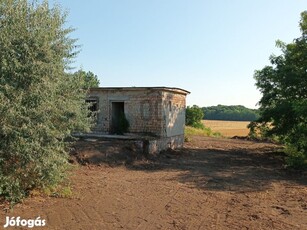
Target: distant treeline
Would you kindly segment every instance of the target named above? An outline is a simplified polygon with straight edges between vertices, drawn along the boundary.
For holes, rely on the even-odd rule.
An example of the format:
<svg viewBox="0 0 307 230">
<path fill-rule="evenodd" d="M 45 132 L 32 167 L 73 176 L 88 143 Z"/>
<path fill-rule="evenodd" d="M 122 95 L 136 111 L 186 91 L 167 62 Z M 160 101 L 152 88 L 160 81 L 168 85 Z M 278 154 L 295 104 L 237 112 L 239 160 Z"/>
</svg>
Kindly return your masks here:
<svg viewBox="0 0 307 230">
<path fill-rule="evenodd" d="M 250 109 L 240 105 L 230 106 L 223 105 L 219 105 L 217 106 L 203 107 L 204 115 L 204 119 L 211 120 L 219 120 L 240 121 L 252 121 L 256 120 L 259 116 L 258 111 L 257 109 Z"/>
</svg>

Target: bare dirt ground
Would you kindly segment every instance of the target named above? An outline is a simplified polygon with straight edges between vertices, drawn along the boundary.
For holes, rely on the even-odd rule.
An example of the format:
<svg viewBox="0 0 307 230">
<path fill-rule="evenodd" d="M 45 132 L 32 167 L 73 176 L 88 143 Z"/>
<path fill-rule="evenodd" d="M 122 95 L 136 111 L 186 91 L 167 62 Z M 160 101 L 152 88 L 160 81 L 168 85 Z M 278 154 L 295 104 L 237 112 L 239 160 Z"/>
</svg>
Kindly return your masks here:
<svg viewBox="0 0 307 230">
<path fill-rule="evenodd" d="M 307 175 L 303 172 L 287 170 L 283 167 L 283 154 L 278 152 L 279 147 L 273 144 L 252 142 L 243 140 L 221 139 L 205 137 L 194 137 L 191 142 L 185 144 L 184 150 L 168 151 L 146 160 L 136 153 L 128 142 L 90 139 L 78 142 L 75 149 L 72 153 L 72 161 L 81 163 L 73 173 L 71 177 L 71 184 L 74 195 L 70 198 L 34 197 L 26 199 L 23 204 L 16 205 L 13 210 L 7 213 L 2 212 L 0 218 L 2 227 L 6 216 L 20 216 L 24 219 L 39 217 L 46 219 L 47 225 L 44 229 L 307 229 Z"/>
</svg>

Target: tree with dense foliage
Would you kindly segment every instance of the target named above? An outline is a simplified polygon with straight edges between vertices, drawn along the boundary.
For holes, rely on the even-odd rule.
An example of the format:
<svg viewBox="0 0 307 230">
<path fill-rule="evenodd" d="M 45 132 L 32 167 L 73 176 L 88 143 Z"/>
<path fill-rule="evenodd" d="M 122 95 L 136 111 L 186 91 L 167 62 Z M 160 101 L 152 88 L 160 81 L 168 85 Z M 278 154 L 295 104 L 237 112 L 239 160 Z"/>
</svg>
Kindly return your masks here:
<svg viewBox="0 0 307 230">
<path fill-rule="evenodd" d="M 241 105 L 228 106 L 224 105 L 216 105 L 218 106 L 203 107 L 204 112 L 206 115 L 204 119 L 213 120 L 218 120 L 239 121 L 253 121 L 257 119 L 258 119 L 259 115 L 257 110 L 255 109 L 250 109 L 245 107 Z"/>
<path fill-rule="evenodd" d="M 98 76 L 93 73 L 90 71 L 86 72 L 83 70 L 79 70 L 73 74 L 73 77 L 81 78 L 79 80 L 83 81 L 83 87 L 86 89 L 94 87 L 99 87 L 100 82 L 99 81 Z"/>
<path fill-rule="evenodd" d="M 73 29 L 64 27 L 66 15 L 57 5 L 51 9 L 47 1 L 35 1 L 30 3 L 26 0 L 2 0 L 0 4 L 0 131 L 0 196 L 15 203 L 34 189 L 42 189 L 57 185 L 65 176 L 65 172 L 67 168 L 68 148 L 67 138 L 69 138 L 73 131 L 84 131 L 89 130 L 91 121 L 85 101 L 85 92 L 77 78 L 72 78 L 70 74 L 66 73 L 72 60 L 77 54 L 75 40 L 68 36 Z"/>
<path fill-rule="evenodd" d="M 196 105 L 191 106 L 193 107 L 188 106 L 186 109 L 186 125 L 191 126 L 195 128 L 204 128 L 204 125 L 202 124 L 202 120 L 204 116 L 204 112 L 203 112 L 202 108 L 201 108 Z"/>
<path fill-rule="evenodd" d="M 267 136 L 275 136 L 287 146 L 287 151 L 290 155 L 288 163 L 291 165 L 301 166 L 307 164 L 307 11 L 301 13 L 300 29 L 303 35 L 295 40 L 291 44 L 286 44 L 280 41 L 276 41 L 276 45 L 281 48 L 282 54 L 278 56 L 270 56 L 271 66 L 267 66 L 262 69 L 255 72 L 256 86 L 262 92 L 262 97 L 259 102 L 260 108 L 260 117 L 257 121 L 250 124 L 251 131 L 255 134 L 257 129 L 264 130 Z"/>
</svg>

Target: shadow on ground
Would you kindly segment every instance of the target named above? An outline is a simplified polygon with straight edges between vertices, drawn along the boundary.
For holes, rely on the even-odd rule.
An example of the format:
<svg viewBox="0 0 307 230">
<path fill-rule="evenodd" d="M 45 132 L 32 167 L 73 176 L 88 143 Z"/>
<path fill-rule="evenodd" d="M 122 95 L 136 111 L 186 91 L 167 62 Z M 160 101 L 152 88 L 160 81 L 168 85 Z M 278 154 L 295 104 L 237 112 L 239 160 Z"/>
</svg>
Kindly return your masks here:
<svg viewBox="0 0 307 230">
<path fill-rule="evenodd" d="M 107 164 L 113 167 L 125 165 L 130 170 L 153 172 L 160 170 L 176 172 L 169 180 L 177 180 L 181 183 L 204 190 L 246 192 L 267 190 L 271 187 L 273 182 L 285 182 L 293 184 L 300 184 L 307 185 L 307 178 L 306 173 L 299 171 L 292 171 L 284 168 L 284 155 L 279 146 L 268 143 L 260 143 L 248 141 L 199 137 L 195 137 L 192 142 L 186 144 L 184 148 L 180 150 L 172 150 L 166 151 L 154 156 L 145 156 L 135 150 L 132 142 L 122 141 L 114 141 L 98 140 L 78 142 L 73 155 L 78 162 L 82 164 L 89 164 L 100 165 Z"/>
</svg>

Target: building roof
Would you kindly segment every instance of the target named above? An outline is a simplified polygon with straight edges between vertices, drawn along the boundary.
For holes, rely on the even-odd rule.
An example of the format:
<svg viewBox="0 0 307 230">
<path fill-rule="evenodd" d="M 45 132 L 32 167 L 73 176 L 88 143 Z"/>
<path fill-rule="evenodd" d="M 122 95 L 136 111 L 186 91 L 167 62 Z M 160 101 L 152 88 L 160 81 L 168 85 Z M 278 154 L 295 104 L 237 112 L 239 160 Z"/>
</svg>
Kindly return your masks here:
<svg viewBox="0 0 307 230">
<path fill-rule="evenodd" d="M 94 88 L 90 88 L 91 91 L 128 91 L 136 91 L 153 90 L 165 91 L 182 94 L 186 95 L 191 93 L 190 92 L 186 90 L 180 88 L 172 87 L 96 87 Z"/>
</svg>

